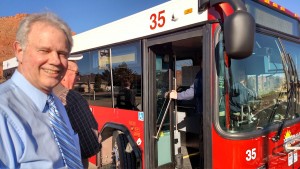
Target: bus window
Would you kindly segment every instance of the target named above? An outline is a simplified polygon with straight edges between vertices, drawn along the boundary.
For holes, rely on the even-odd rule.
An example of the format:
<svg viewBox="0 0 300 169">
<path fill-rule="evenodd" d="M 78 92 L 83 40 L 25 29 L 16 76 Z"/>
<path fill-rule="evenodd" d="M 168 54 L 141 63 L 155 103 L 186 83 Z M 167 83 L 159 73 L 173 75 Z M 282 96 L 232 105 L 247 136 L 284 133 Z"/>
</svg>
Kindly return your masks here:
<svg viewBox="0 0 300 169">
<path fill-rule="evenodd" d="M 300 75 L 300 50 L 300 46 L 299 44 L 295 44 L 295 43 L 284 40 L 283 39 L 283 43 L 287 54 L 289 54 L 293 59 L 293 61 L 297 69 L 298 79 Z"/>
<path fill-rule="evenodd" d="M 247 10 L 254 18 L 256 22 L 256 23 L 285 33 L 296 36 L 299 36 L 299 26 L 298 21 L 284 14 L 274 11 L 274 10 L 256 2 L 251 0 L 246 0 L 245 3 Z"/>
<path fill-rule="evenodd" d="M 107 107 L 112 107 L 113 103 L 112 102 L 111 88 L 110 63 L 110 56 L 109 49 L 103 49 L 101 50 L 94 50 L 89 52 L 83 53 L 83 59 L 79 60 L 78 64 L 80 75 L 80 79 L 75 86 L 75 90 L 79 91 L 88 101 L 90 105 L 102 106 Z"/>
<path fill-rule="evenodd" d="M 281 58 L 282 52 L 278 39 L 260 34 L 256 34 L 254 51 L 250 57 L 240 60 L 231 60 L 230 67 L 222 66 L 223 71 L 220 71 L 220 77 L 225 77 L 225 79 L 219 78 L 219 85 L 221 97 L 219 105 L 220 115 L 219 113 L 221 127 L 225 130 L 231 132 L 248 132 L 267 127 L 273 123 L 280 122 L 284 119 L 288 101 L 288 89 L 286 80 L 286 76 L 283 63 Z M 295 116 L 289 116 L 288 119 L 293 119 Z M 229 100 L 225 102 L 226 95 Z"/>
<path fill-rule="evenodd" d="M 117 108 L 133 110 L 141 110 L 142 101 L 141 88 L 141 52 L 140 45 L 137 41 L 136 43 L 132 43 L 127 45 L 119 46 L 111 48 L 112 58 L 111 57 L 112 63 L 113 81 L 114 95 L 114 99 L 115 107 Z"/>
<path fill-rule="evenodd" d="M 130 82 L 130 88 L 134 96 L 135 103 L 133 110 L 141 110 L 142 97 L 141 92 L 141 51 L 139 42 L 113 47 L 109 49 L 103 49 L 90 51 L 82 54 L 84 58 L 78 61 L 78 65 L 80 73 L 80 79 L 75 86 L 75 90 L 79 91 L 88 101 L 90 105 L 108 107 L 115 107 L 127 109 L 126 107 L 117 106 L 117 99 L 120 94 L 120 92 L 124 86 L 124 81 Z"/>
</svg>

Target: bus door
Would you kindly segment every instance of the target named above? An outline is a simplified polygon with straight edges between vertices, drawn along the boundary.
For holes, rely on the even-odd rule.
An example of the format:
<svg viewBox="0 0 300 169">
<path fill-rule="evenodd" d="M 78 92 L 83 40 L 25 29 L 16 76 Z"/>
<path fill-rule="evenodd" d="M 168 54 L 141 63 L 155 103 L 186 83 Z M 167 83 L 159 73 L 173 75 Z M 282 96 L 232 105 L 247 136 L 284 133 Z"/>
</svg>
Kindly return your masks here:
<svg viewBox="0 0 300 169">
<path fill-rule="evenodd" d="M 149 92 L 152 93 L 149 103 L 149 117 L 151 121 L 149 128 L 153 130 L 151 133 L 152 137 L 149 141 L 153 150 L 149 150 L 149 154 L 153 156 L 154 166 L 149 165 L 156 168 L 174 167 L 193 168 L 198 165 L 199 149 L 199 134 L 201 129 L 199 125 L 200 118 L 195 109 L 195 101 L 191 98 L 187 100 L 169 100 L 168 94 L 171 90 L 184 91 L 190 88 L 194 81 L 195 77 L 201 66 L 202 54 L 202 46 L 203 42 L 202 29 L 197 28 L 155 38 L 147 41 L 146 46 L 149 51 L 149 62 L 150 80 L 148 80 L 149 86 Z M 194 156 L 194 161 L 190 158 Z"/>
</svg>

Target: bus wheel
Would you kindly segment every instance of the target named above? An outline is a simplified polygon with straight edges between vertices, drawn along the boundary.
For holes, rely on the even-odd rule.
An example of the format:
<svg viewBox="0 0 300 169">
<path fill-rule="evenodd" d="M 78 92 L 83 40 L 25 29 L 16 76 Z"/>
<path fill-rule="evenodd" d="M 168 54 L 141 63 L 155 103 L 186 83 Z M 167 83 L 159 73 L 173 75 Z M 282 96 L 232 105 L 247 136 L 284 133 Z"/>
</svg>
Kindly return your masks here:
<svg viewBox="0 0 300 169">
<path fill-rule="evenodd" d="M 116 132 L 115 131 L 113 135 L 112 150 L 113 167 L 114 167 L 118 169 L 132 169 L 136 168 L 136 160 L 134 152 L 125 134 Z"/>
</svg>

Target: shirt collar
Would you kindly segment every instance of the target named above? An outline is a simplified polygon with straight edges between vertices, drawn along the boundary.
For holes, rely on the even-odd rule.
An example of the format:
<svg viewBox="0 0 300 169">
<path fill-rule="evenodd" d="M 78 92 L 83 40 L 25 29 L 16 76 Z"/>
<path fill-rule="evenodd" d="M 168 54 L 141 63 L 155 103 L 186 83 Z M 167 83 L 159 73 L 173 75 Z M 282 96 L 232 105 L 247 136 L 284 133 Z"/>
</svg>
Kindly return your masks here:
<svg viewBox="0 0 300 169">
<path fill-rule="evenodd" d="M 11 79 L 25 94 L 29 97 L 42 113 L 43 109 L 44 110 L 46 103 L 47 99 L 47 95 L 35 87 L 16 69 Z"/>
</svg>

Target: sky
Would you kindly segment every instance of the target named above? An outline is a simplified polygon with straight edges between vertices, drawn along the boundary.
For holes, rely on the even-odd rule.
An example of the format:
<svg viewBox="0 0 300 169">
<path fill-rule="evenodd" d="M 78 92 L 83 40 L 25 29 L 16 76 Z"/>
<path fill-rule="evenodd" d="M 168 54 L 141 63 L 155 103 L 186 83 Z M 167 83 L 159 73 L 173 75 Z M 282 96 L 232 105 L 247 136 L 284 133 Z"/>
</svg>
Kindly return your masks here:
<svg viewBox="0 0 300 169">
<path fill-rule="evenodd" d="M 47 11 L 56 13 L 60 17 L 69 24 L 73 32 L 77 33 L 77 34 L 88 30 L 122 18 L 149 8 L 168 1 L 169 0 L 144 0 L 140 1 L 134 0 L 0 0 L 0 17 L 9 16 L 13 16 L 19 13 L 29 13 L 43 12 Z M 283 6 L 291 11 L 300 15 L 300 0 L 273 0 L 273 2 Z"/>
<path fill-rule="evenodd" d="M 272 0 L 272 2 L 274 2 L 284 7 L 292 12 L 296 13 L 299 17 L 300 15 L 300 1 L 298 0 Z"/>
<path fill-rule="evenodd" d="M 0 17 L 9 16 L 13 16 L 19 13 L 28 13 L 47 12 L 47 11 L 56 13 L 62 19 L 69 24 L 73 32 L 80 33 L 88 30 L 122 18 L 149 8 L 168 1 L 169 0 L 145 0 L 141 1 L 131 0 L 0 0 Z"/>
</svg>

